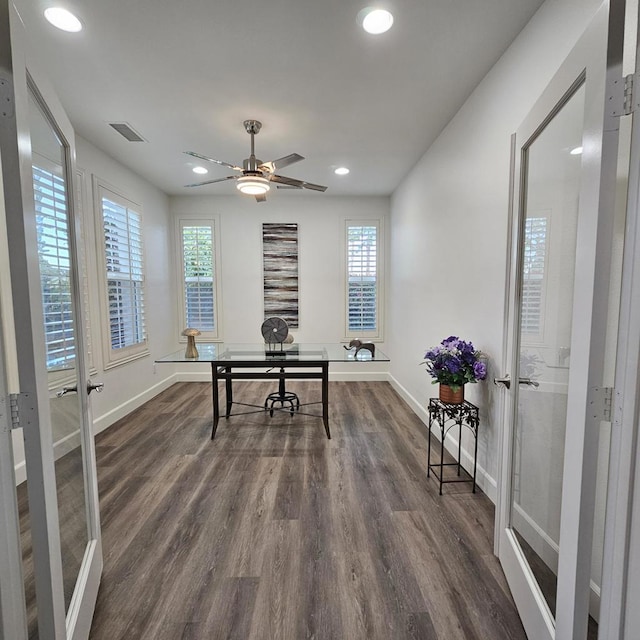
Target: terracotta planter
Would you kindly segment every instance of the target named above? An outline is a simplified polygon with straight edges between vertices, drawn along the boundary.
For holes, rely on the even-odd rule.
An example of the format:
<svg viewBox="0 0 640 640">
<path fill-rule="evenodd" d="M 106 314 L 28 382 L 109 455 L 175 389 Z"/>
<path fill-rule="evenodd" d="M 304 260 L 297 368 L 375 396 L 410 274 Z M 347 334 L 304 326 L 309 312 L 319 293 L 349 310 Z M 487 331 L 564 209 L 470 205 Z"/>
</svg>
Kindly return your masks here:
<svg viewBox="0 0 640 640">
<path fill-rule="evenodd" d="M 456 391 L 447 385 L 441 384 L 439 386 L 439 397 L 440 401 L 450 404 L 462 404 L 464 400 L 464 386 L 462 386 Z"/>
</svg>

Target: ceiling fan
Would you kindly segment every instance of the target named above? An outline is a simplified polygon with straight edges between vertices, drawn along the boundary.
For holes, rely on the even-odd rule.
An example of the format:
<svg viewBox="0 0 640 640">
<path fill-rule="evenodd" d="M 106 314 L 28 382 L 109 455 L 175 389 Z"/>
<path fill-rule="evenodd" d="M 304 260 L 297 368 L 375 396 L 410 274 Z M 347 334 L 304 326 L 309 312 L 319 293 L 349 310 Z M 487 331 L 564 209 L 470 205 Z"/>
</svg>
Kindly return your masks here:
<svg viewBox="0 0 640 640">
<path fill-rule="evenodd" d="M 322 192 L 326 191 L 327 187 L 276 174 L 275 171 L 304 159 L 304 157 L 296 153 L 274 160 L 263 162 L 255 157 L 254 144 L 254 136 L 258 134 L 263 124 L 256 120 L 247 120 L 243 123 L 247 132 L 251 137 L 251 152 L 249 158 L 244 159 L 242 167 L 218 160 L 190 151 L 183 152 L 193 157 L 228 167 L 241 173 L 237 175 L 232 175 L 221 178 L 187 185 L 184 187 L 195 187 L 230 180 L 235 180 L 237 189 L 246 194 L 255 196 L 257 202 L 266 202 L 266 194 L 270 187 L 270 183 L 276 183 L 277 188 L 303 188 Z"/>
</svg>

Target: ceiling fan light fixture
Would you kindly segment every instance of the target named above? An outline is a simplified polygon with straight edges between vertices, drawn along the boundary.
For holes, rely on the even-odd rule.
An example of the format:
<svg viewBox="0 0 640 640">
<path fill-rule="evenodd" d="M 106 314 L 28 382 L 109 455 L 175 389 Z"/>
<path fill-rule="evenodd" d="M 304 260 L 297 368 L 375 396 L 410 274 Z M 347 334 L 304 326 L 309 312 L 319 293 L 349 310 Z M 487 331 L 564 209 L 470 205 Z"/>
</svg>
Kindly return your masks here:
<svg viewBox="0 0 640 640">
<path fill-rule="evenodd" d="M 59 7 L 50 7 L 44 10 L 44 15 L 48 22 L 57 28 L 64 31 L 74 33 L 82 30 L 82 24 L 78 18 L 72 13 L 66 9 Z"/>
<path fill-rule="evenodd" d="M 236 184 L 236 188 L 244 194 L 254 196 L 259 195 L 263 195 L 270 190 L 269 182 L 266 178 L 259 176 L 244 176 L 237 179 Z"/>
<path fill-rule="evenodd" d="M 362 12 L 362 27 L 366 32 L 374 35 L 378 35 L 384 33 L 390 29 L 394 21 L 393 15 L 388 10 L 373 7 L 369 7 Z"/>
</svg>

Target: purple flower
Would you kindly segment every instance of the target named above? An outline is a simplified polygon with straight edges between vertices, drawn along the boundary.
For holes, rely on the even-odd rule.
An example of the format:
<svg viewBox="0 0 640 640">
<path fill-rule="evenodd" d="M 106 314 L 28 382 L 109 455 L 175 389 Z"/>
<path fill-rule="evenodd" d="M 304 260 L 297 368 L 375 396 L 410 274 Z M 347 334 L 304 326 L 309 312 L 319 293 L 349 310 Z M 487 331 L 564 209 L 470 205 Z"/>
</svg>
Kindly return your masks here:
<svg viewBox="0 0 640 640">
<path fill-rule="evenodd" d="M 423 363 L 430 376 L 434 379 L 434 383 L 439 383 L 457 386 L 461 386 L 469 382 L 473 383 L 486 378 L 486 365 L 479 361 L 480 352 L 475 349 L 472 342 L 463 341 L 457 336 L 449 336 L 436 346 L 426 350 Z"/>
<path fill-rule="evenodd" d="M 476 361 L 473 366 L 473 371 L 474 375 L 477 380 L 485 380 L 487 372 L 486 365 L 480 361 Z"/>
</svg>

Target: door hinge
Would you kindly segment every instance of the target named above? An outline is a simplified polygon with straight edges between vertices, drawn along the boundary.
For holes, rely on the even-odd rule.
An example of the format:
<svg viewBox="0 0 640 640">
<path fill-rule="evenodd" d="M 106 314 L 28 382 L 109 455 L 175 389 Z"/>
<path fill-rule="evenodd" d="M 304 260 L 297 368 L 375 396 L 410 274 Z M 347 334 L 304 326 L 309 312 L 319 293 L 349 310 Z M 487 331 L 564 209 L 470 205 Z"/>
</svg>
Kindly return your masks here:
<svg viewBox="0 0 640 640">
<path fill-rule="evenodd" d="M 612 422 L 613 388 L 611 387 L 605 387 L 601 388 L 595 388 L 590 403 L 593 412 L 592 417 L 598 420 L 608 422 Z"/>
<path fill-rule="evenodd" d="M 629 115 L 635 111 L 636 107 L 634 100 L 634 74 L 630 74 L 624 77 L 623 104 L 623 110 L 625 115 Z"/>
<path fill-rule="evenodd" d="M 30 393 L 17 393 L 9 395 L 9 407 L 10 411 L 9 420 L 10 429 L 25 428 L 35 424 L 35 414 L 36 416 L 34 401 L 35 396 Z M 1 410 L 7 405 L 5 399 L 0 406 L 0 413 L 5 413 Z"/>
<path fill-rule="evenodd" d="M 639 106 L 634 98 L 635 90 L 635 74 L 630 74 L 622 78 L 619 78 L 613 81 L 608 95 L 609 109 L 609 115 L 616 117 L 633 114 Z"/>
</svg>

